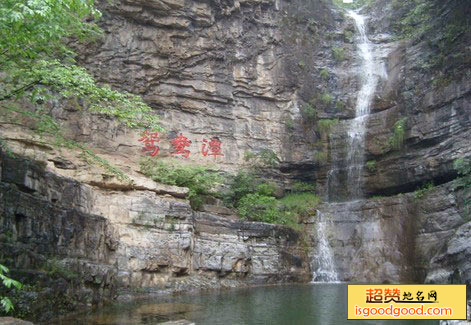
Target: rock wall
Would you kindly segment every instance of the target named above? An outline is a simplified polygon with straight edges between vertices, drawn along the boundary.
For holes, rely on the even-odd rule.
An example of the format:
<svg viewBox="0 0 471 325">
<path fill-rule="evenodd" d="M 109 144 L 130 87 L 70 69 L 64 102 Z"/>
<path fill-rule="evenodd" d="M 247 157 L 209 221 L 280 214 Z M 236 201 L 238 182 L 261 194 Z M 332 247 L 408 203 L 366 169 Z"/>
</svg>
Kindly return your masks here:
<svg viewBox="0 0 471 325">
<path fill-rule="evenodd" d="M 353 116 L 353 109 L 360 80 L 356 80 L 352 22 L 323 1 L 286 0 L 202 1 L 174 0 L 132 1 L 99 2 L 104 15 L 101 22 L 104 38 L 79 47 L 79 59 L 99 80 L 141 95 L 161 116 L 165 130 L 158 159 L 172 156 L 170 140 L 181 133 L 191 140 L 189 161 L 229 172 L 244 168 L 246 152 L 274 152 L 279 164 L 266 175 L 286 185 L 291 178 L 317 182 L 319 193 L 325 193 L 327 176 L 335 157 L 345 157 L 345 126 Z M 310 261 L 317 259 L 316 216 L 306 223 L 308 238 L 281 226 L 244 222 L 229 214 L 193 211 L 186 200 L 187 190 L 151 182 L 137 172 L 139 159 L 143 154 L 138 132 L 126 129 L 109 119 L 80 111 L 66 103 L 55 103 L 51 113 L 62 123 L 70 137 L 88 144 L 131 176 L 133 184 L 123 184 L 101 169 L 90 166 L 75 153 L 64 153 L 26 135 L 23 128 L 13 125 L 1 125 L 2 134 L 20 156 L 32 157 L 36 162 L 2 156 L 0 235 L 2 242 L 1 251 L 14 269 L 43 274 L 48 261 L 55 257 L 61 266 L 78 275 L 68 290 L 70 296 L 89 304 L 138 288 L 173 291 L 201 288 L 310 280 Z M 394 34 L 394 2 L 380 0 L 371 10 L 370 39 L 379 45 L 389 76 L 379 86 L 368 123 L 367 161 L 374 161 L 375 168 L 364 168 L 364 194 L 370 199 L 322 205 L 320 210 L 331 220 L 328 229 L 338 272 L 342 280 L 364 282 L 469 282 L 469 214 L 463 206 L 463 193 L 451 191 L 451 181 L 457 176 L 451 165 L 455 159 L 471 154 L 469 109 L 471 98 L 470 68 L 465 65 L 458 77 L 443 85 L 431 82 L 444 71 L 423 71 L 421 57 L 433 55 L 425 41 L 398 41 Z M 202 141 L 216 136 L 222 141 L 223 155 L 216 159 L 201 156 Z M 395 122 L 407 117 L 404 146 L 398 150 L 389 145 Z M 432 180 L 437 186 L 419 200 L 412 191 Z M 319 127 L 319 119 L 339 118 L 339 124 L 326 131 Z M 342 181 L 332 190 L 342 192 Z M 314 110 L 314 117 L 308 112 L 309 104 Z M 375 198 L 371 195 L 393 196 Z"/>
<path fill-rule="evenodd" d="M 192 210 L 186 199 L 189 190 L 155 183 L 139 174 L 139 159 L 143 156 L 140 132 L 127 129 L 110 119 L 80 110 L 72 102 L 51 102 L 50 112 L 62 125 L 66 135 L 85 144 L 131 177 L 133 184 L 121 182 L 105 168 L 91 164 L 78 152 L 53 148 L 18 124 L 1 124 L 2 137 L 19 158 L 13 160 L 2 154 L 1 204 L 0 230 L 5 261 L 26 282 L 41 281 L 48 277 L 71 277 L 53 287 L 56 292 L 65 291 L 64 298 L 87 304 L 94 304 L 134 290 L 167 291 L 311 280 L 307 243 L 298 232 L 281 226 L 244 222 L 226 213 L 197 212 Z M 250 0 L 242 1 L 209 1 L 157 0 L 153 1 L 98 1 L 104 16 L 100 23 L 104 31 L 103 38 L 85 45 L 77 45 L 78 60 L 100 80 L 120 89 L 141 95 L 161 116 L 166 132 L 161 134 L 159 159 L 172 156 L 171 140 L 181 133 L 191 140 L 189 163 L 197 163 L 226 172 L 245 168 L 244 154 L 267 151 L 275 154 L 279 165 L 266 174 L 284 184 L 291 178 L 313 180 L 324 173 L 315 152 L 325 150 L 326 142 L 304 116 L 303 105 L 327 89 L 335 90 L 337 79 L 347 84 L 349 75 L 333 73 L 344 63 L 336 63 L 329 43 L 344 44 L 343 34 L 329 32 L 329 41 L 325 37 L 328 31 L 345 22 L 323 1 Z M 215 158 L 201 156 L 202 140 L 217 137 L 222 141 L 223 156 Z M 329 78 L 321 77 L 321 69 L 333 70 Z M 320 114 L 341 115 L 349 112 L 327 112 Z M 340 91 L 334 97 L 345 97 Z"/>
<path fill-rule="evenodd" d="M 78 302 L 95 304 L 107 299 L 111 300 L 127 292 L 144 291 L 184 291 L 194 289 L 238 286 L 295 281 L 308 281 L 310 277 L 309 265 L 306 259 L 307 252 L 299 233 L 281 226 L 232 220 L 224 217 L 193 211 L 187 201 L 179 197 L 183 193 L 172 193 L 171 189 L 165 194 L 157 194 L 155 188 L 114 189 L 88 185 L 54 173 L 54 167 L 18 158 L 11 158 L 2 154 L 0 192 L 0 217 L 1 251 L 5 262 L 19 274 L 26 273 L 21 279 L 31 285 L 43 275 L 59 276 L 65 273 L 71 275 L 67 290 L 68 298 Z"/>
<path fill-rule="evenodd" d="M 343 281 L 378 283 L 469 283 L 469 238 L 467 234 L 470 224 L 469 212 L 463 204 L 464 193 L 451 191 L 452 182 L 432 188 L 421 195 L 413 192 L 389 197 L 380 197 L 350 202 L 325 204 L 320 207 L 325 220 L 311 219 L 312 227 L 311 238 L 313 247 L 316 247 L 315 223 L 320 222 L 327 222 L 328 236 L 332 249 L 339 278 Z M 316 258 L 316 250 L 314 249 L 312 258 Z"/>
<path fill-rule="evenodd" d="M 336 66 L 324 37 L 327 29 L 336 26 L 335 15 L 323 1 L 262 1 L 258 0 L 238 1 L 198 1 L 169 0 L 147 2 L 117 1 L 111 4 L 102 0 L 104 39 L 81 49 L 81 62 L 101 80 L 120 88 L 139 94 L 161 115 L 166 132 L 161 142 L 161 157 L 169 156 L 172 150 L 169 141 L 181 133 L 192 141 L 190 160 L 204 165 L 215 161 L 201 155 L 201 147 L 205 138 L 218 137 L 221 142 L 223 155 L 215 162 L 226 170 L 233 170 L 244 166 L 244 153 L 268 150 L 274 153 L 285 167 L 303 164 L 316 166 L 315 151 L 311 148 L 317 139 L 315 134 L 305 134 L 307 126 L 303 121 L 301 106 L 315 94 L 322 83 L 319 73 L 323 67 Z M 107 137 L 99 126 L 87 125 L 86 121 L 77 121 L 82 132 L 75 135 L 77 139 L 97 145 L 125 156 L 141 155 L 138 134 L 128 133 L 110 141 L 102 141 Z"/>
<path fill-rule="evenodd" d="M 371 18 L 368 25 L 370 38 L 379 48 L 380 55 L 386 63 L 388 79 L 381 79 L 367 124 L 366 158 L 371 164 L 365 168 L 363 174 L 365 199 L 352 202 L 325 204 L 320 209 L 324 215 L 330 216 L 329 235 L 341 280 L 367 282 L 406 282 L 469 283 L 469 212 L 463 203 L 466 193 L 453 191 L 453 180 L 458 176 L 452 165 L 456 159 L 470 156 L 470 113 L 471 101 L 470 66 L 462 63 L 469 59 L 469 51 L 463 50 L 470 35 L 469 31 L 455 34 L 454 41 L 446 51 L 462 53 L 457 60 L 446 60 L 440 65 L 431 65 L 432 59 L 445 54 L 434 47 L 445 36 L 456 9 L 451 2 L 434 2 L 428 14 L 433 15 L 438 13 L 433 11 L 442 8 L 447 14 L 430 19 L 438 25 L 421 38 L 399 39 L 400 22 L 411 5 L 404 2 L 379 0 L 365 11 Z M 346 157 L 345 147 L 346 141 L 345 125 L 348 120 L 334 129 L 330 136 L 331 156 Z M 401 119 L 406 119 L 403 145 L 395 149 L 390 140 L 394 133 L 394 124 Z M 421 198 L 421 191 L 415 192 L 428 182 L 436 185 Z M 333 190 L 341 194 L 344 189 L 345 182 L 340 181 Z M 315 231 L 311 231 L 314 245 L 316 246 Z M 444 74 L 448 79 L 444 83 Z M 320 221 L 314 218 L 313 223 Z"/>
</svg>

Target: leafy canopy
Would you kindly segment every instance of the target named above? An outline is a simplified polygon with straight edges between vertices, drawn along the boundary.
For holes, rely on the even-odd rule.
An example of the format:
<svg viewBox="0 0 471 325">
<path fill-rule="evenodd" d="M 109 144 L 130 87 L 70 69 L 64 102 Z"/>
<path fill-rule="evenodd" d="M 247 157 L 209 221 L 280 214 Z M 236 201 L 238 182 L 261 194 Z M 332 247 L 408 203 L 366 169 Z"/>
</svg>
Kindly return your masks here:
<svg viewBox="0 0 471 325">
<path fill-rule="evenodd" d="M 0 106 L 4 110 L 8 101 L 27 97 L 38 109 L 44 103 L 54 100 L 73 99 L 82 107 L 92 112 L 99 113 L 114 117 L 129 127 L 145 127 L 155 130 L 160 130 L 157 116 L 152 113 L 152 109 L 142 101 L 140 97 L 129 93 L 116 91 L 107 86 L 98 85 L 90 74 L 83 68 L 77 65 L 75 59 L 76 54 L 68 44 L 91 39 L 100 36 L 100 30 L 94 22 L 102 15 L 95 9 L 93 0 L 1 0 L 0 5 Z M 49 133 L 54 134 L 56 130 L 49 130 Z"/>
</svg>

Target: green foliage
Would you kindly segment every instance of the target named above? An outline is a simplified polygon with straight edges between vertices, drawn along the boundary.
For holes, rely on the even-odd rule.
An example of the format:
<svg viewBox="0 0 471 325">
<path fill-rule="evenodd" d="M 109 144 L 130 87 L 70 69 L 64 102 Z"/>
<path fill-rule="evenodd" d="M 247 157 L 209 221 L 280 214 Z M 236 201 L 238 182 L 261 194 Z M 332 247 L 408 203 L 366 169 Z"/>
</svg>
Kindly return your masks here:
<svg viewBox="0 0 471 325">
<path fill-rule="evenodd" d="M 320 73 L 320 77 L 324 80 L 328 80 L 330 75 L 328 70 L 326 68 L 322 68 L 324 69 L 321 69 Z"/>
<path fill-rule="evenodd" d="M 5 140 L 5 139 L 0 136 L 0 150 L 5 153 L 8 157 L 14 157 L 14 155 L 13 153 L 7 144 Z"/>
<path fill-rule="evenodd" d="M 376 172 L 377 168 L 377 162 L 374 160 L 369 160 L 371 161 L 367 161 L 366 165 L 367 169 L 371 172 Z"/>
<path fill-rule="evenodd" d="M 299 217 L 306 216 L 320 202 L 320 198 L 311 192 L 315 190 L 315 185 L 303 182 L 294 182 L 291 193 L 280 199 L 276 199 L 275 194 L 276 190 L 276 186 L 263 180 L 252 173 L 240 172 L 231 180 L 229 192 L 225 194 L 224 200 L 227 206 L 236 208 L 240 216 L 247 220 L 287 225 L 296 228 Z"/>
<path fill-rule="evenodd" d="M 329 93 L 325 92 L 323 93 L 322 93 L 319 99 L 320 99 L 320 101 L 323 105 L 325 107 L 329 106 L 332 103 L 333 99 L 333 98 Z"/>
<path fill-rule="evenodd" d="M 317 111 L 315 107 L 312 104 L 308 103 L 304 105 L 302 109 L 303 116 L 306 120 L 310 121 L 314 121 L 317 117 Z"/>
<path fill-rule="evenodd" d="M 48 89 L 57 94 L 56 98 L 60 100 L 78 98 L 80 98 L 83 107 L 88 107 L 89 112 L 99 113 L 116 118 L 130 128 L 138 127 L 156 130 L 161 130 L 159 125 L 157 116 L 152 114 L 152 110 L 148 105 L 144 103 L 140 97 L 129 93 L 112 90 L 108 85 L 102 86 L 97 85 L 94 79 L 84 68 L 74 65 L 64 64 L 57 60 L 39 60 L 34 66 L 24 70 L 17 70 L 15 74 L 9 73 L 12 77 L 23 78 L 41 85 L 49 85 Z M 32 98 L 37 98 L 38 92 L 31 92 Z"/>
<path fill-rule="evenodd" d="M 257 193 L 261 196 L 274 196 L 276 191 L 276 186 L 271 183 L 266 183 L 258 177 L 255 173 L 251 172 L 240 171 L 239 173 L 231 177 L 227 180 L 230 184 L 229 191 L 224 194 L 224 201 L 228 207 L 237 207 L 241 199 L 249 194 Z"/>
<path fill-rule="evenodd" d="M 155 115 L 151 114 L 152 110 L 138 96 L 113 90 L 108 86 L 99 86 L 85 69 L 74 64 L 75 53 L 67 46 L 66 39 L 72 37 L 83 39 L 99 35 L 100 31 L 96 24 L 88 18 L 96 19 L 101 15 L 94 7 L 94 0 L 31 0 L 19 2 L 15 0 L 3 0 L 0 4 L 0 69 L 2 73 L 0 79 L 3 87 L 0 91 L 0 102 L 26 96 L 34 103 L 42 102 L 46 99 L 79 99 L 83 106 L 94 112 L 102 113 L 116 118 L 130 127 L 140 126 L 155 129 L 160 129 Z"/>
<path fill-rule="evenodd" d="M 238 205 L 238 211 L 241 217 L 248 220 L 255 221 L 265 222 L 270 223 L 276 223 L 285 224 L 284 215 L 277 209 L 276 204 L 276 198 L 271 196 L 267 196 L 261 195 L 257 193 L 251 193 L 253 194 L 248 194 L 241 199 Z"/>
<path fill-rule="evenodd" d="M 403 18 L 396 24 L 396 29 L 400 32 L 400 37 L 409 39 L 418 38 L 426 32 L 430 30 L 433 26 L 431 22 L 430 10 L 432 5 L 431 1 L 427 0 L 416 0 L 412 1 L 408 0 L 402 3 L 410 7 L 410 8 Z"/>
<path fill-rule="evenodd" d="M 263 184 L 259 184 L 256 188 L 256 193 L 262 196 L 275 196 L 276 188 L 273 184 L 267 183 L 261 183 Z"/>
<path fill-rule="evenodd" d="M 471 190 L 471 158 L 459 158 L 461 159 L 457 159 L 454 163 L 454 168 L 458 173 L 460 177 L 455 180 L 454 185 L 454 189 L 466 188 L 470 188 Z"/>
<path fill-rule="evenodd" d="M 316 186 L 315 184 L 298 181 L 294 181 L 296 182 L 293 182 L 291 189 L 293 193 L 312 192 L 313 192 L 316 190 Z"/>
<path fill-rule="evenodd" d="M 233 207 L 237 207 L 238 203 L 242 198 L 248 194 L 256 192 L 257 181 L 257 177 L 252 173 L 242 171 L 231 178 L 229 190 L 224 196 L 224 201 L 227 206 Z"/>
<path fill-rule="evenodd" d="M 319 196 L 313 193 L 307 192 L 301 193 L 292 193 L 287 195 L 279 200 L 281 207 L 292 214 L 293 213 L 299 217 L 306 217 L 314 214 L 317 208 L 321 201 Z"/>
<path fill-rule="evenodd" d="M 87 18 L 97 19 L 102 15 L 95 9 L 93 1 L 73 0 L 30 0 L 26 1 L 8 0 L 2 0 L 0 4 L 0 29 L 2 37 L 0 41 L 1 55 L 3 56 L 2 65 L 6 66 L 15 64 L 13 58 L 18 60 L 17 64 L 22 64 L 33 61 L 38 58 L 50 57 L 52 55 L 57 55 L 62 57 L 71 56 L 72 53 L 63 40 L 68 37 L 77 37 L 82 38 L 99 35 L 99 30 L 95 24 L 90 22 Z"/>
<path fill-rule="evenodd" d="M 381 195 L 374 195 L 370 197 L 370 199 L 375 200 L 379 200 L 384 198 L 387 196 Z"/>
<path fill-rule="evenodd" d="M 352 31 L 347 29 L 345 30 L 344 31 L 344 37 L 345 41 L 349 42 L 350 43 L 354 42 L 353 41 L 353 37 L 354 35 Z"/>
<path fill-rule="evenodd" d="M 419 200 L 423 198 L 430 190 L 434 188 L 434 184 L 433 182 L 429 182 L 422 186 L 414 192 L 414 197 Z"/>
<path fill-rule="evenodd" d="M 269 149 L 264 149 L 260 151 L 258 155 L 259 155 L 260 159 L 264 165 L 268 166 L 273 167 L 277 166 L 279 163 L 279 159 L 275 152 Z"/>
<path fill-rule="evenodd" d="M 67 280 L 72 280 L 77 278 L 78 274 L 74 272 L 58 260 L 54 258 L 51 259 L 47 260 L 45 264 L 42 266 L 42 270 L 47 273 L 49 277 L 56 278 L 63 278 Z"/>
<path fill-rule="evenodd" d="M 1 0 L 0 5 L 0 78 L 0 107 L 4 110 L 11 108 L 11 102 L 20 99 L 29 99 L 32 109 L 28 111 L 23 107 L 15 109 L 26 114 L 35 122 L 35 130 L 39 133 L 58 137 L 57 142 L 69 142 L 60 131 L 60 127 L 45 108 L 55 102 L 74 103 L 76 108 L 113 117 L 129 127 L 144 127 L 155 130 L 160 130 L 157 117 L 149 106 L 144 103 L 140 97 L 124 92 L 113 90 L 108 86 L 98 85 L 92 76 L 83 68 L 76 65 L 74 52 L 68 44 L 78 41 L 88 41 L 96 39 L 102 33 L 95 23 L 101 14 L 95 9 L 93 0 Z M 94 161 L 104 161 L 94 157 Z"/>
<path fill-rule="evenodd" d="M 276 167 L 279 163 L 279 159 L 275 152 L 269 149 L 264 149 L 256 153 L 248 151 L 244 152 L 244 160 L 251 163 L 253 168 L 254 167 Z"/>
<path fill-rule="evenodd" d="M 422 57 L 421 62 L 417 66 L 422 73 L 430 75 L 429 80 L 433 80 L 433 86 L 443 87 L 453 79 L 458 80 L 463 76 L 470 61 L 470 57 L 466 49 L 471 38 L 471 19 L 469 1 L 465 0 L 452 0 L 448 1 L 428 0 L 395 0 L 393 4 L 397 15 L 395 27 L 395 31 L 398 38 L 411 40 L 414 44 L 422 41 L 421 48 Z"/>
<path fill-rule="evenodd" d="M 344 48 L 339 48 L 336 47 L 332 48 L 332 54 L 334 58 L 337 62 L 341 62 L 345 60 L 345 52 Z"/>
<path fill-rule="evenodd" d="M 291 193 L 279 200 L 272 196 L 263 195 L 257 192 L 246 195 L 240 201 L 238 207 L 239 214 L 245 219 L 255 221 L 288 225 L 292 226 L 296 225 L 300 217 L 305 217 L 315 213 L 316 208 L 320 202 L 320 198 L 315 194 L 306 192 L 302 193 Z"/>
<path fill-rule="evenodd" d="M 213 194 L 212 190 L 221 182 L 221 177 L 217 174 L 208 170 L 204 167 L 200 166 L 180 165 L 172 164 L 150 157 L 146 157 L 140 161 L 140 169 L 142 173 L 157 182 L 184 187 L 188 187 L 189 191 L 188 198 L 192 207 L 197 210 L 201 207 L 204 202 L 204 197 L 208 195 Z"/>
<path fill-rule="evenodd" d="M 292 131 L 293 130 L 295 129 L 295 123 L 293 119 L 289 116 L 285 118 L 285 122 L 284 120 L 287 129 Z"/>
<path fill-rule="evenodd" d="M 318 121 L 318 125 L 319 131 L 320 132 L 325 135 L 328 135 L 331 128 L 337 124 L 338 124 L 339 120 L 337 119 L 322 119 Z"/>
<path fill-rule="evenodd" d="M 341 100 L 337 100 L 335 106 L 337 111 L 341 111 L 345 110 L 346 106 L 345 102 Z"/>
<path fill-rule="evenodd" d="M 405 134 L 407 123 L 407 118 L 402 118 L 396 122 L 393 127 L 393 134 L 389 139 L 389 143 L 393 149 L 400 150 L 403 146 L 405 138 Z"/>
<path fill-rule="evenodd" d="M 244 154 L 244 161 L 249 162 L 252 160 L 257 158 L 257 154 L 251 151 L 245 151 Z"/>
<path fill-rule="evenodd" d="M 15 288 L 19 289 L 23 288 L 21 283 L 17 281 L 12 279 L 6 275 L 9 271 L 9 269 L 3 265 L 1 263 L 0 266 L 0 278 L 2 285 L 8 289 Z M 0 296 L 0 308 L 4 310 L 3 311 L 7 313 L 11 312 L 14 308 L 14 307 L 10 299 L 6 296 Z"/>
</svg>

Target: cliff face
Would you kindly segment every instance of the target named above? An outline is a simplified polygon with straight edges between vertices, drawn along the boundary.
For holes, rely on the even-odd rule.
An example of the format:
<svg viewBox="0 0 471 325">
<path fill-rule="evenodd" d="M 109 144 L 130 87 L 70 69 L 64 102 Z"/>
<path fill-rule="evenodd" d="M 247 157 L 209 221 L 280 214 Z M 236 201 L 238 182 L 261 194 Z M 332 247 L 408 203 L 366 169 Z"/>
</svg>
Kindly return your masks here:
<svg viewBox="0 0 471 325">
<path fill-rule="evenodd" d="M 406 282 L 469 283 L 469 245 L 464 244 L 470 220 L 469 210 L 463 203 L 470 194 L 453 190 L 453 180 L 458 176 L 452 164 L 457 158 L 470 157 L 470 123 L 471 91 L 469 57 L 469 30 L 461 28 L 467 24 L 463 14 L 466 10 L 459 1 L 427 2 L 426 9 L 418 18 L 412 14 L 417 3 L 405 1 L 376 1 L 364 12 L 370 15 L 369 30 L 371 40 L 378 48 L 387 68 L 388 78 L 380 80 L 367 124 L 366 149 L 367 166 L 363 171 L 363 193 L 374 198 L 350 202 L 324 205 L 321 210 L 331 216 L 330 237 L 341 278 L 346 280 Z M 404 121 L 402 145 L 395 147 L 392 143 L 397 121 Z M 339 143 L 345 143 L 345 126 L 341 125 L 330 135 Z M 334 152 L 345 150 L 345 146 L 331 146 L 332 155 L 347 157 Z M 345 187 L 345 182 L 339 182 L 334 190 L 341 194 Z M 411 34 L 404 34 L 410 21 L 414 22 Z M 433 189 L 423 190 L 426 183 L 434 183 Z"/>
<path fill-rule="evenodd" d="M 171 140 L 181 133 L 191 140 L 189 161 L 227 172 L 245 168 L 244 156 L 248 153 L 272 152 L 279 163 L 266 171 L 266 176 L 286 185 L 292 178 L 316 182 L 320 195 L 327 192 L 327 176 L 333 165 L 344 167 L 346 154 L 346 127 L 352 117 L 359 84 L 352 22 L 323 1 L 251 0 L 186 1 L 182 0 L 124 1 L 101 2 L 103 39 L 80 48 L 80 61 L 100 80 L 142 96 L 162 116 L 163 134 L 157 159 L 171 156 Z M 18 156 L 29 157 L 12 160 L 2 154 L 0 192 L 1 251 L 10 266 L 28 275 L 43 276 L 51 259 L 77 276 L 65 283 L 54 283 L 76 300 L 87 303 L 116 298 L 119 293 L 140 289 L 177 291 L 186 289 L 310 280 L 319 241 L 315 228 L 319 217 L 312 217 L 305 225 L 305 235 L 282 226 L 244 222 L 220 209 L 202 212 L 192 210 L 187 200 L 188 189 L 154 183 L 137 172 L 143 146 L 138 132 L 125 129 L 109 119 L 84 113 L 65 103 L 57 103 L 51 113 L 60 120 L 70 137 L 93 146 L 97 152 L 130 175 L 135 184 L 123 184 L 103 169 L 90 166 L 76 151 L 64 152 L 40 143 L 19 126 L 2 124 L 2 133 Z M 352 202 L 324 203 L 319 209 L 330 221 L 328 235 L 340 280 L 370 282 L 469 282 L 471 274 L 469 236 L 470 218 L 465 206 L 466 193 L 453 191 L 451 181 L 457 176 L 452 166 L 454 160 L 471 154 L 471 125 L 469 114 L 471 99 L 470 67 L 464 63 L 448 82 L 433 82 L 450 72 L 448 65 L 423 70 L 424 59 L 437 55 L 424 38 L 416 40 L 398 40 L 394 22 L 407 8 L 399 8 L 397 2 L 378 1 L 370 10 L 369 34 L 387 68 L 388 77 L 380 81 L 367 125 L 366 158 L 370 166 L 363 171 L 365 199 Z M 203 139 L 220 138 L 223 156 L 214 159 L 201 154 Z M 407 119 L 403 146 L 395 149 L 390 142 L 396 121 Z M 431 180 L 437 187 L 418 197 L 414 191 Z M 341 197 L 346 185 L 342 179 L 330 189 Z M 467 34 L 451 45 L 460 50 Z M 331 128 L 321 127 L 320 120 L 333 122 Z"/>
<path fill-rule="evenodd" d="M 186 200 L 174 196 L 182 195 L 165 188 L 158 189 L 141 187 L 131 190 L 113 190 L 90 186 L 59 175 L 52 166 L 46 171 L 43 166 L 25 160 L 3 157 L 1 167 L 0 223 L 3 259 L 20 272 L 20 279 L 30 285 L 42 283 L 42 277 L 47 276 L 61 280 L 50 284 L 52 289 L 63 296 L 50 296 L 50 289 L 38 291 L 40 299 L 51 299 L 49 304 L 31 304 L 32 313 L 43 312 L 40 307 L 46 307 L 57 312 L 56 300 L 63 300 L 60 304 L 96 304 L 106 300 L 112 300 L 128 292 L 163 291 L 173 292 L 204 288 L 213 288 L 296 281 L 303 282 L 310 280 L 309 266 L 306 262 L 307 248 L 299 234 L 293 230 L 281 226 L 240 221 L 206 213 L 193 211 Z M 45 313 L 40 317 L 47 318 L 51 314 Z"/>
<path fill-rule="evenodd" d="M 69 103 L 52 103 L 51 114 L 60 121 L 67 135 L 94 148 L 95 152 L 128 174 L 134 184 L 124 184 L 103 168 L 91 165 L 78 152 L 50 147 L 19 125 L 2 125 L 2 134 L 18 158 L 12 159 L 2 153 L 1 210 L 2 253 L 6 258 L 6 263 L 22 275 L 20 279 L 33 285 L 47 276 L 58 278 L 51 286 L 54 292 L 63 292 L 62 299 L 69 302 L 94 303 L 133 291 L 180 291 L 190 289 L 310 280 L 309 243 L 299 232 L 280 226 L 242 221 L 218 207 L 202 212 L 192 210 L 187 199 L 188 189 L 155 183 L 138 172 L 140 158 L 144 156 L 140 132 L 129 130 L 102 116 L 86 114 Z M 337 67 L 328 42 L 343 43 L 342 35 L 331 34 L 332 41 L 324 38 L 326 31 L 342 23 L 337 14 L 321 1 L 171 1 L 114 2 L 101 1 L 103 38 L 95 43 L 79 46 L 80 60 L 97 78 L 118 88 L 139 94 L 161 115 L 166 134 L 160 134 L 158 159 L 171 156 L 171 140 L 181 133 L 191 141 L 189 161 L 227 172 L 243 168 L 245 153 L 273 152 L 280 164 L 266 173 L 282 184 L 291 178 L 315 179 L 321 165 L 315 154 L 326 149 L 326 144 L 305 118 L 300 108 L 320 91 L 316 85 L 321 83 L 320 69 Z M 222 144 L 222 155 L 215 159 L 201 155 L 203 140 L 218 137 Z M 333 75 L 322 87 L 336 89 Z M 41 289 L 38 297 L 45 301 L 51 297 Z"/>
<path fill-rule="evenodd" d="M 218 137 L 221 142 L 223 155 L 216 162 L 226 170 L 234 170 L 244 165 L 244 154 L 270 150 L 287 168 L 292 164 L 317 164 L 312 146 L 316 141 L 315 135 L 305 135 L 306 126 L 301 115 L 300 107 L 314 96 L 319 79 L 319 70 L 333 59 L 325 37 L 326 30 L 335 26 L 333 14 L 322 1 L 177 1 L 117 1 L 112 4 L 102 2 L 104 38 L 97 44 L 90 45 L 82 54 L 81 60 L 100 79 L 116 86 L 139 94 L 162 115 L 162 123 L 168 133 L 161 143 L 161 156 L 169 155 L 169 140 L 181 133 L 192 141 L 190 159 L 199 163 L 209 163 L 200 153 L 204 138 Z M 138 154 L 140 150 L 136 135 L 128 135 L 118 143 L 114 141 L 109 145 L 124 155 Z M 101 130 L 81 134 L 80 139 L 96 143 Z"/>
</svg>

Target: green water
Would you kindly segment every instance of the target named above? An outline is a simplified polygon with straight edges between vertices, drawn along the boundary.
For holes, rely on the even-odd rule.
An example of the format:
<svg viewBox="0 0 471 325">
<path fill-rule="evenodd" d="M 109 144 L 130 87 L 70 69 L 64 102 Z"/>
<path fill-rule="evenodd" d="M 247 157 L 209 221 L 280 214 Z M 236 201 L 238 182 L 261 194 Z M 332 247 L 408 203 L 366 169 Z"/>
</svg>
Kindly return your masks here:
<svg viewBox="0 0 471 325">
<path fill-rule="evenodd" d="M 272 325 L 305 324 L 313 325 L 348 324 L 358 325 L 365 324 L 389 324 L 393 325 L 420 324 L 438 324 L 438 321 L 401 321 L 397 320 L 389 321 L 347 321 L 346 303 L 347 299 L 347 286 L 343 284 L 318 284 L 314 285 L 296 285 L 213 291 L 208 291 L 204 293 L 161 297 L 112 306 L 101 310 L 54 323 L 62 325 L 77 325 L 81 324 L 100 325 L 149 325 L 171 320 L 185 319 L 193 321 L 197 324 L 226 325 L 235 325 L 240 324 L 255 325 L 268 324 Z"/>
</svg>

